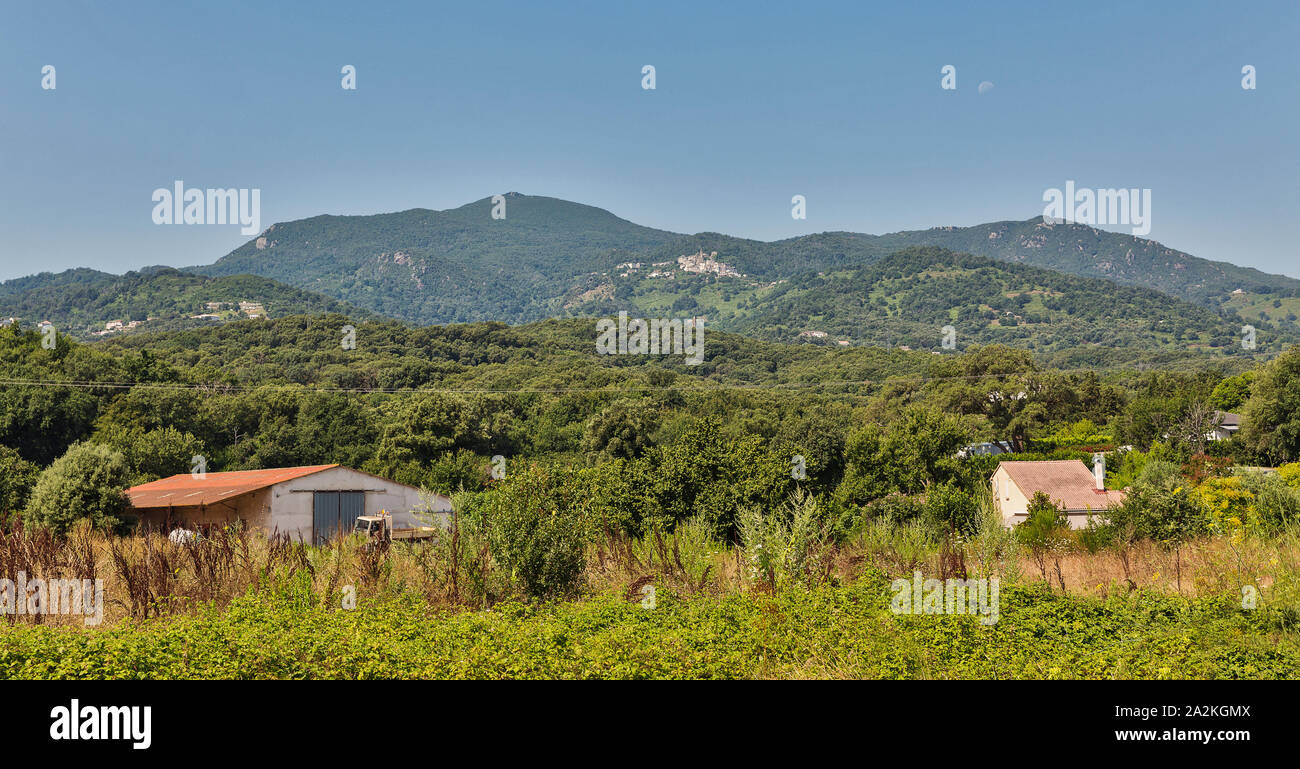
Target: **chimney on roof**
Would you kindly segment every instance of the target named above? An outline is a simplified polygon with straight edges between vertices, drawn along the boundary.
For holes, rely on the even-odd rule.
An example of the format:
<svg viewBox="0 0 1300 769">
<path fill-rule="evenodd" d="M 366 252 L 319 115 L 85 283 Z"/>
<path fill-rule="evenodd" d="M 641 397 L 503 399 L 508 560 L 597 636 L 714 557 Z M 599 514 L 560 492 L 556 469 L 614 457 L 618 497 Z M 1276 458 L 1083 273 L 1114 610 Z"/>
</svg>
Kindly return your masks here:
<svg viewBox="0 0 1300 769">
<path fill-rule="evenodd" d="M 1105 459 L 1103 453 L 1095 453 L 1093 459 L 1093 471 L 1095 483 L 1095 489 L 1098 491 L 1105 491 Z"/>
</svg>

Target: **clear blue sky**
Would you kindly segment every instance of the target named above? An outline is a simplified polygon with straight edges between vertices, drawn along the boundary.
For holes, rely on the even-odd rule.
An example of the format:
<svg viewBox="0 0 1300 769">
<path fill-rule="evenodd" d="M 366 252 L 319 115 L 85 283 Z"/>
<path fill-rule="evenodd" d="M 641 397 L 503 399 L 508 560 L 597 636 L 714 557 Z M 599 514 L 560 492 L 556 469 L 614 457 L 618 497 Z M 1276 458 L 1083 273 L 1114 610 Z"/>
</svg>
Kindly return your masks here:
<svg viewBox="0 0 1300 769">
<path fill-rule="evenodd" d="M 193 186 L 261 188 L 263 225 L 325 213 L 352 214 L 449 207 L 510 190 L 596 204 L 635 222 L 682 232 L 711 231 L 768 239 L 828 230 L 881 232 L 1037 216 L 1049 186 L 1152 188 L 1152 238 L 1199 256 L 1300 276 L 1300 127 L 1300 5 L 1292 0 L 1245 3 L 1022 2 L 822 3 L 593 2 L 589 3 L 171 2 L 9 2 L 0 7 L 0 278 L 84 266 L 118 272 L 151 264 L 208 264 L 246 240 L 237 226 L 157 226 L 151 222 L 151 191 L 180 179 Z M 808 219 L 796 222 L 788 214 L 794 193 L 808 197 Z M 940 67 L 957 66 L 958 90 L 940 90 Z M 339 88 L 344 64 L 358 67 L 357 91 Z M 1258 68 L 1257 91 L 1239 86 L 1245 63 Z M 57 67 L 57 90 L 41 90 L 41 67 Z M 644 64 L 657 67 L 657 90 L 640 89 Z"/>
</svg>

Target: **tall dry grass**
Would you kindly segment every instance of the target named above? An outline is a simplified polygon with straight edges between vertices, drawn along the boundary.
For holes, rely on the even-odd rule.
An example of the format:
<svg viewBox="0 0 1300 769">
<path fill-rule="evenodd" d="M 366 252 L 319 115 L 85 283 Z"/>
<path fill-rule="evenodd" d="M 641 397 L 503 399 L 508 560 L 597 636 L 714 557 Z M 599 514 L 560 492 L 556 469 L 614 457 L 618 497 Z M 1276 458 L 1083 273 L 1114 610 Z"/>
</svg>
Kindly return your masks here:
<svg viewBox="0 0 1300 769">
<path fill-rule="evenodd" d="M 323 607 L 340 607 L 346 595 L 363 598 L 393 592 L 418 593 L 432 612 L 485 607 L 503 599 L 522 597 L 510 577 L 495 566 L 486 538 L 453 515 L 451 528 L 437 541 L 368 547 L 360 537 L 345 536 L 320 547 L 234 526 L 188 544 L 173 542 L 159 532 L 112 537 L 80 525 L 65 539 L 16 523 L 0 530 L 0 577 L 102 579 L 105 597 L 103 624 L 189 612 L 204 606 L 222 607 L 247 591 L 295 587 L 299 594 Z M 799 540 L 800 563 L 817 564 L 794 578 L 769 579 L 755 567 L 753 543 L 730 546 L 715 541 L 704 524 L 689 520 L 669 532 L 658 530 L 636 539 L 608 530 L 587 548 L 587 589 L 623 591 L 629 601 L 641 600 L 645 585 L 693 596 L 785 589 L 792 581 L 847 581 L 871 570 L 890 577 L 909 576 L 917 569 L 928 577 L 998 577 L 1006 583 L 1042 581 L 1039 569 L 1009 531 L 991 521 L 968 539 L 939 536 L 918 524 L 867 523 L 842 545 L 785 531 L 791 542 Z M 1172 549 L 1146 542 L 1119 549 L 1075 550 L 1057 555 L 1049 580 L 1052 589 L 1093 597 L 1140 588 L 1185 595 L 1239 594 L 1249 586 L 1286 605 L 1300 607 L 1300 527 L 1273 534 L 1206 538 Z M 82 615 L 39 615 L 0 614 L 0 622 L 84 626 Z M 762 545 L 775 547 L 769 536 Z"/>
</svg>

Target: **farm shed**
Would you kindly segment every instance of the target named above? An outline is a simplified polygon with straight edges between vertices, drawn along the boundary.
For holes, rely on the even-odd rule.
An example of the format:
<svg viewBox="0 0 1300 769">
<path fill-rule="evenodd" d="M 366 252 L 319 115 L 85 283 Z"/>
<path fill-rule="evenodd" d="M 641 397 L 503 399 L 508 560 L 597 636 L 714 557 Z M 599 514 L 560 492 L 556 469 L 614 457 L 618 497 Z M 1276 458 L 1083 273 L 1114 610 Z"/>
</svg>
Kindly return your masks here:
<svg viewBox="0 0 1300 769">
<path fill-rule="evenodd" d="M 126 489 L 131 512 L 139 517 L 141 526 L 164 530 L 180 527 L 199 530 L 239 522 L 251 529 L 282 534 L 311 543 L 320 543 L 341 531 L 350 531 L 357 516 L 386 510 L 393 515 L 393 527 L 401 528 L 429 524 L 431 514 L 443 520 L 452 508 L 450 499 L 441 493 L 422 498 L 420 489 L 336 464 L 228 472 L 211 472 L 201 475 L 181 474 Z"/>
</svg>

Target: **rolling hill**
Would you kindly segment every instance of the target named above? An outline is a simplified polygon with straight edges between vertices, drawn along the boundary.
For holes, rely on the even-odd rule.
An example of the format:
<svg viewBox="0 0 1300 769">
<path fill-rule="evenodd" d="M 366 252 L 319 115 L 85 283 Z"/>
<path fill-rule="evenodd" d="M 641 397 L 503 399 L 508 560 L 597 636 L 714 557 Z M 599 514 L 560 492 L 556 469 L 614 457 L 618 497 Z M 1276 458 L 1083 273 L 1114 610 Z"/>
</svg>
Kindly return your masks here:
<svg viewBox="0 0 1300 769">
<path fill-rule="evenodd" d="M 162 266 L 118 275 L 87 269 L 70 270 L 60 273 L 43 273 L 0 283 L 0 317 L 12 317 L 27 325 L 48 321 L 61 331 L 80 338 L 95 339 L 136 330 L 161 331 L 203 327 L 246 317 L 280 317 L 297 314 L 346 313 L 362 319 L 374 316 L 345 302 L 295 288 L 264 277 L 249 275 L 208 277 Z"/>
<path fill-rule="evenodd" d="M 1260 325 L 1256 350 L 1245 350 L 1240 343 L 1241 319 L 1230 311 L 1207 308 L 1147 288 L 1131 286 L 931 247 L 910 247 L 862 266 L 847 265 L 825 271 L 805 271 L 787 279 L 768 281 L 741 276 L 725 277 L 661 265 L 614 275 L 611 288 L 569 306 L 572 314 L 609 315 L 626 310 L 632 317 L 705 316 L 709 327 L 769 340 L 834 345 L 902 346 L 906 349 L 943 351 L 944 327 L 951 326 L 951 349 L 963 349 L 972 344 L 1000 343 L 1031 350 L 1061 365 L 1109 365 L 1140 361 L 1154 353 L 1249 357 L 1272 352 L 1300 338 L 1296 333 Z"/>
<path fill-rule="evenodd" d="M 1255 295 L 1300 298 L 1300 280 L 1227 263 L 1200 258 L 1170 248 L 1155 241 L 1078 224 L 1048 224 L 1038 217 L 1024 221 L 1005 221 L 962 228 L 942 227 L 877 236 L 873 239 L 878 247 L 890 252 L 912 245 L 932 245 L 1082 276 L 1104 278 L 1125 285 L 1144 286 L 1206 306 L 1220 306 L 1230 301 L 1236 289 Z"/>
<path fill-rule="evenodd" d="M 1237 350 L 1239 323 L 1207 308 L 1171 298 L 1152 289 L 1130 286 L 931 247 L 910 247 L 860 268 L 820 274 L 806 273 L 775 288 L 730 324 L 743 333 L 774 339 L 820 329 L 835 338 L 875 344 L 904 344 L 916 349 L 941 349 L 941 327 L 952 325 L 961 343 L 1001 343 L 1045 352 L 1086 345 L 1148 349 L 1177 346 L 1195 349 Z"/>
</svg>

